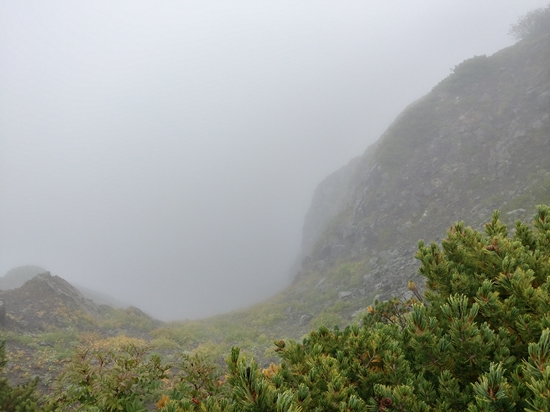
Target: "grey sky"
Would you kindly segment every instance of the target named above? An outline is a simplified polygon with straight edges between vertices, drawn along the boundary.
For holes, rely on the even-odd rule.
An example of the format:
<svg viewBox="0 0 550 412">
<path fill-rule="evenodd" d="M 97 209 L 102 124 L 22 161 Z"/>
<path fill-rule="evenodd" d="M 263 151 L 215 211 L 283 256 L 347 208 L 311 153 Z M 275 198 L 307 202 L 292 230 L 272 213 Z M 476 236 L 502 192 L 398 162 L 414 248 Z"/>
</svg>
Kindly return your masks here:
<svg viewBox="0 0 550 412">
<path fill-rule="evenodd" d="M 509 25 L 528 10 L 546 5 L 548 1 L 472 0 L 364 1 L 282 1 L 72 2 L 0 1 L 0 275 L 17 265 L 38 264 L 68 280 L 104 292 L 131 303 L 162 319 L 181 319 L 209 315 L 251 304 L 284 287 L 290 279 L 289 267 L 299 251 L 302 222 L 315 186 L 328 174 L 363 152 L 407 104 L 424 94 L 465 58 L 494 52 L 512 43 L 507 33 Z"/>
</svg>

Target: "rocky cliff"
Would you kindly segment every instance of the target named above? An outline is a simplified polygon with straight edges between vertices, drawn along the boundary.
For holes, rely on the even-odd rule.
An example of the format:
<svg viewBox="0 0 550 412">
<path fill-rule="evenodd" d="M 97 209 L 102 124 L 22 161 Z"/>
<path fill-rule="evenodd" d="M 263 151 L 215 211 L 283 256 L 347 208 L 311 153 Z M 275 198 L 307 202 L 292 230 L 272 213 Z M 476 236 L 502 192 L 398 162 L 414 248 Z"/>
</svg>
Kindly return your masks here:
<svg viewBox="0 0 550 412">
<path fill-rule="evenodd" d="M 350 194 L 352 188 L 350 182 L 351 177 L 356 170 L 360 158 L 355 158 L 342 168 L 325 178 L 317 187 L 314 193 L 312 202 L 306 216 L 302 232 L 302 243 L 301 247 L 304 254 L 308 254 L 312 250 L 315 243 L 330 222 L 332 220 L 343 211 L 346 205 L 346 201 Z"/>
<path fill-rule="evenodd" d="M 406 285 L 409 279 L 421 282 L 416 273 L 417 266 L 413 258 L 418 239 L 437 240 L 454 221 L 463 220 L 478 226 L 490 219 L 493 209 L 501 209 L 504 222 L 513 223 L 516 219 L 530 220 L 536 203 L 550 203 L 550 34 L 538 33 L 490 56 L 476 56 L 456 66 L 450 76 L 434 87 L 432 91 L 408 107 L 365 154 L 323 181 L 316 192 L 304 226 L 303 261 L 297 280 L 316 279 L 308 281 L 319 291 L 334 289 L 333 295 L 325 294 L 316 310 L 327 310 L 338 301 L 346 300 L 348 308 L 359 308 L 374 297 L 384 299 L 394 295 L 409 295 Z"/>
</svg>

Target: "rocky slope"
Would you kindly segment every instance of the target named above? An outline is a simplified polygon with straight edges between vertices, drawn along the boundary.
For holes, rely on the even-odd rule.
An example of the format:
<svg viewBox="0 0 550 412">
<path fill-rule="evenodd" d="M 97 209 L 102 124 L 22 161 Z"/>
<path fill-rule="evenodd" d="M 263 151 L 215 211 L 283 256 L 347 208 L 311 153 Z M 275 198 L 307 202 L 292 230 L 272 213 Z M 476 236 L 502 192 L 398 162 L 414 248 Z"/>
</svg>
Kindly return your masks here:
<svg viewBox="0 0 550 412">
<path fill-rule="evenodd" d="M 48 271 L 32 277 L 19 288 L 7 291 L 0 291 L 0 297 L 6 314 L 5 318 L 4 327 L 13 330 L 38 332 L 54 328 L 60 328 L 80 325 L 83 321 L 92 319 L 99 316 L 100 308 L 92 301 L 86 298 L 72 285 L 58 276 L 52 276 Z"/>
<path fill-rule="evenodd" d="M 303 228 L 303 252 L 302 269 L 296 276 L 295 287 L 305 284 L 319 292 L 308 309 L 312 318 L 344 300 L 349 311 L 358 309 L 374 298 L 385 299 L 393 295 L 407 297 L 410 293 L 406 287 L 408 279 L 423 282 L 416 274 L 417 266 L 413 258 L 418 239 L 438 240 L 455 220 L 466 220 L 468 224 L 479 226 L 489 219 L 494 208 L 502 210 L 502 220 L 512 224 L 516 219 L 530 220 L 536 203 L 550 203 L 550 34 L 539 33 L 489 57 L 477 56 L 456 66 L 452 74 L 435 87 L 431 92 L 408 107 L 365 154 L 323 181 L 316 191 Z"/>
<path fill-rule="evenodd" d="M 69 322 L 57 316 L 55 305 L 45 311 L 31 295 L 32 280 L 19 290 L 0 293 L 0 299 L 6 301 L 7 319 L 18 330 L 46 330 L 52 333 L 22 337 L 10 335 L 17 350 L 11 356 L 24 360 L 32 351 L 48 355 L 50 347 L 40 345 L 51 342 L 58 354 L 75 344 L 81 337 L 59 339 L 59 330 L 72 334 L 73 324 L 85 331 L 88 324 L 104 338 L 125 334 L 148 339 L 149 331 L 160 348 L 174 348 L 226 355 L 231 345 L 240 345 L 267 362 L 274 353 L 265 350 L 273 340 L 288 337 L 298 338 L 313 328 L 346 324 L 360 317 L 362 311 L 376 299 L 383 300 L 395 295 L 405 298 L 411 295 L 406 282 L 412 280 L 421 285 L 414 256 L 418 240 L 436 241 L 445 235 L 445 230 L 458 219 L 478 227 L 490 219 L 493 209 L 501 209 L 503 221 L 513 224 L 516 219 L 530 221 L 537 203 L 550 203 L 550 36 L 543 31 L 489 57 L 477 56 L 458 65 L 450 76 L 434 87 L 432 91 L 407 107 L 374 145 L 318 186 L 304 224 L 301 268 L 291 286 L 271 299 L 246 309 L 200 321 L 176 322 L 162 326 L 139 312 L 100 308 L 100 316 L 96 318 L 94 308 L 80 307 L 83 299 L 55 293 L 66 289 L 60 286 L 51 290 L 52 301 L 83 315 Z M 53 314 L 52 323 L 40 324 L 41 316 Z M 46 289 L 52 279 L 38 279 Z"/>
<path fill-rule="evenodd" d="M 18 288 L 0 291 L 0 339 L 5 340 L 9 362 L 6 368 L 7 376 L 13 384 L 23 382 L 34 376 L 40 376 L 40 390 L 45 391 L 52 378 L 58 373 L 67 359 L 73 356 L 76 348 L 97 345 L 110 346 L 130 339 L 148 342 L 152 340 L 150 333 L 153 329 L 162 326 L 162 322 L 155 320 L 136 308 L 116 309 L 106 305 L 98 305 L 86 297 L 76 288 L 65 280 L 48 272 L 44 272 L 32 277 Z M 20 275 L 27 270 L 16 270 Z"/>
<path fill-rule="evenodd" d="M 2 277 L 0 277 L 0 290 L 5 291 L 19 288 L 39 274 L 49 272 L 41 266 L 31 265 L 26 265 L 24 266 L 19 266 L 11 269 Z M 97 305 L 107 305 L 116 308 L 128 308 L 130 305 L 113 297 L 86 287 L 80 285 L 72 284 L 86 299 L 91 300 Z"/>
</svg>

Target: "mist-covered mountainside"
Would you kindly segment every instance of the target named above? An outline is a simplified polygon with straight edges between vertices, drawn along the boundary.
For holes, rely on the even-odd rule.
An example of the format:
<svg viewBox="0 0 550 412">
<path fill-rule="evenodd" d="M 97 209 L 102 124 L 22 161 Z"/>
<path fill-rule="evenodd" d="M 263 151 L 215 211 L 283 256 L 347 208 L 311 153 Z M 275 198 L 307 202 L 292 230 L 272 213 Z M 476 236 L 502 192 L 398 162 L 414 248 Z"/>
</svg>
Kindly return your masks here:
<svg viewBox="0 0 550 412">
<path fill-rule="evenodd" d="M 3 326 L 11 330 L 36 332 L 56 328 L 62 328 L 68 326 L 80 326 L 82 319 L 98 317 L 101 309 L 92 301 L 87 299 L 71 284 L 58 276 L 53 276 L 48 272 L 44 272 L 33 277 L 18 288 L 6 291 L 0 291 L 0 297 L 6 314 Z"/>
<path fill-rule="evenodd" d="M 165 410 L 181 400 L 192 411 L 206 398 L 216 401 L 216 391 L 227 382 L 210 367 L 203 367 L 201 354 L 219 361 L 234 344 L 266 366 L 281 355 L 288 366 L 271 365 L 260 373 L 259 365 L 239 361 L 239 350 L 233 349 L 228 359 L 229 383 L 244 400 L 241 404 L 278 403 L 288 402 L 328 403 L 350 399 L 349 410 L 363 410 L 358 397 L 368 399 L 371 410 L 385 410 L 396 400 L 418 404 L 429 398 L 443 410 L 466 410 L 465 390 L 471 398 L 482 393 L 497 400 L 524 401 L 528 386 L 547 407 L 547 382 L 539 387 L 547 362 L 548 327 L 548 206 L 539 207 L 534 232 L 519 224 L 517 236 L 508 238 L 515 221 L 531 221 L 537 204 L 550 204 L 550 24 L 544 25 L 527 34 L 515 45 L 489 56 L 476 56 L 456 66 L 451 75 L 403 111 L 374 145 L 319 184 L 304 223 L 301 266 L 292 285 L 272 298 L 253 307 L 198 321 L 164 323 L 154 320 L 136 308 L 118 309 L 95 303 L 63 279 L 34 266 L 15 268 L 2 279 L 14 287 L 0 291 L 0 329 L 10 361 L 5 368 L 11 383 L 27 381 L 34 375 L 40 376 L 40 391 L 50 394 L 53 404 L 99 404 L 107 399 L 117 405 L 120 387 L 133 387 L 143 405 L 157 395 L 156 409 Z M 423 287 L 414 255 L 420 239 L 439 241 L 450 227 L 444 247 L 422 247 L 419 255 L 432 291 L 425 297 L 430 304 L 414 306 L 412 317 L 384 323 L 385 310 L 400 306 L 394 300 L 370 308 L 369 316 L 363 316 L 368 305 L 394 297 L 424 299 L 417 289 L 408 288 L 409 279 Z M 170 375 L 158 356 L 145 358 L 150 349 L 168 358 L 183 351 L 183 360 Z M 273 396 L 291 374 L 297 371 L 298 393 Z M 342 378 L 355 378 L 359 369 L 368 377 L 342 391 Z M 490 221 L 484 236 L 459 224 L 450 226 L 459 219 L 478 227 Z M 410 366 L 396 347 L 396 342 L 409 341 Z M 415 400 L 404 391 L 405 383 L 419 389 Z M 329 328 L 361 320 L 366 323 L 341 330 Z M 518 389 L 511 390 L 501 369 L 510 366 L 508 377 Z M 280 338 L 297 338 L 314 329 L 302 342 L 286 342 Z M 482 324 L 483 333 L 473 323 L 481 306 Z M 325 390 L 305 390 L 316 378 Z M 439 313 L 430 323 L 423 317 L 429 309 Z M 456 291 L 472 290 L 475 297 L 453 295 Z M 442 341 L 438 324 L 451 330 Z M 158 393 L 161 378 L 170 397 Z M 199 388 L 210 381 L 214 386 L 203 393 Z M 457 332 L 467 337 L 450 344 Z M 0 366 L 2 370 L 4 349 L 0 343 Z M 484 357 L 484 371 L 474 360 Z M 544 368 L 527 366 L 536 359 Z M 338 376 L 337 368 L 354 370 Z M 350 395 L 357 388 L 373 391 Z M 187 390 L 191 396 L 187 401 L 179 395 Z M 271 395 L 255 397 L 256 389 Z M 548 23 L 550 7 L 543 14 Z M 449 370 L 462 380 L 459 385 Z M 387 354 L 375 354 L 382 348 Z"/>
<path fill-rule="evenodd" d="M 478 228 L 490 220 L 493 210 L 500 209 L 503 223 L 512 224 L 517 220 L 531 221 L 537 204 L 550 204 L 550 35 L 544 23 L 541 28 L 522 35 L 517 43 L 490 56 L 476 56 L 457 65 L 449 76 L 434 87 L 431 92 L 409 105 L 388 128 L 376 143 L 367 148 L 365 152 L 322 181 L 317 188 L 303 226 L 301 267 L 290 287 L 268 300 L 250 308 L 200 321 L 170 324 L 163 332 L 167 338 L 174 339 L 186 333 L 193 337 L 189 341 L 201 346 L 201 339 L 211 340 L 210 347 L 245 342 L 244 346 L 253 348 L 272 337 L 299 337 L 313 328 L 347 324 L 360 318 L 369 304 L 395 296 L 404 299 L 413 296 L 407 285 L 410 279 L 422 288 L 424 280 L 417 272 L 419 264 L 414 257 L 419 239 L 438 242 L 454 222 L 463 220 Z"/>
<path fill-rule="evenodd" d="M 412 295 L 407 286 L 409 279 L 421 286 L 424 280 L 417 274 L 418 264 L 414 257 L 419 238 L 428 241 L 441 239 L 453 222 L 463 219 L 477 227 L 490 220 L 493 209 L 501 209 L 504 223 L 512 223 L 517 220 L 530 221 L 535 211 L 535 205 L 550 202 L 550 35 L 542 30 L 491 56 L 476 56 L 457 65 L 449 76 L 434 87 L 431 92 L 409 105 L 365 153 L 322 181 L 316 190 L 303 226 L 302 263 L 292 286 L 268 301 L 250 309 L 215 318 L 208 322 L 241 321 L 261 334 L 267 331 L 295 337 L 321 325 L 348 324 L 376 299 L 384 300 L 394 296 L 407 298 Z"/>
<path fill-rule="evenodd" d="M 544 29 L 491 56 L 476 56 L 456 66 L 450 75 L 434 87 L 432 91 L 407 107 L 388 128 L 378 141 L 359 156 L 321 182 L 315 192 L 303 226 L 301 267 L 292 285 L 272 298 L 249 308 L 199 321 L 176 322 L 160 326 L 152 339 L 162 339 L 162 346 L 174 348 L 187 347 L 222 354 L 232 343 L 248 348 L 267 359 L 274 354 L 263 352 L 273 337 L 299 337 L 313 328 L 323 325 L 344 325 L 361 316 L 363 310 L 376 299 L 384 300 L 394 296 L 405 298 L 411 295 L 406 285 L 409 279 L 421 285 L 423 280 L 417 273 L 418 264 L 414 257 L 419 238 L 429 241 L 440 239 L 455 220 L 465 220 L 478 226 L 488 221 L 494 209 L 501 209 L 504 223 L 532 219 L 535 204 L 550 203 L 550 37 Z M 23 277 L 42 268 L 28 267 L 21 276 L 6 275 L 5 279 Z M 114 322 L 124 331 L 124 321 Z"/>
<path fill-rule="evenodd" d="M 0 277 L 0 291 L 5 291 L 19 288 L 39 274 L 47 272 L 47 270 L 40 266 L 34 265 L 23 265 L 11 269 L 2 277 Z M 72 285 L 86 298 L 93 301 L 96 305 L 108 305 L 117 308 L 128 308 L 130 305 L 106 294 L 98 292 L 92 289 L 79 285 Z"/>
<path fill-rule="evenodd" d="M 476 56 L 456 66 L 450 76 L 435 86 L 431 92 L 406 108 L 386 131 L 377 143 L 368 149 L 365 154 L 326 179 L 318 187 L 304 225 L 302 271 L 298 274 L 296 285 L 315 280 L 321 302 L 330 302 L 340 294 L 340 300 L 361 302 L 374 296 L 384 299 L 394 295 L 407 295 L 407 280 L 416 278 L 416 265 L 412 259 L 418 239 L 432 240 L 442 236 L 453 221 L 466 219 L 475 224 L 486 223 L 494 209 L 502 209 L 503 221 L 530 220 L 536 204 L 550 201 L 550 35 L 545 35 L 527 38 L 491 56 Z"/>
</svg>

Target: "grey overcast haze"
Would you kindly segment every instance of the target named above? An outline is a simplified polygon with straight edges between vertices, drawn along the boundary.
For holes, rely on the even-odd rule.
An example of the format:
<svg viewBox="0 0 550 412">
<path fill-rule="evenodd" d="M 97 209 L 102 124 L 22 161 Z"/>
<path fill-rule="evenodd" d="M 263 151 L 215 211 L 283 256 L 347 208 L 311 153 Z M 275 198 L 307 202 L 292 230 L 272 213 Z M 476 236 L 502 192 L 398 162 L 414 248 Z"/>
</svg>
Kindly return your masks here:
<svg viewBox="0 0 550 412">
<path fill-rule="evenodd" d="M 36 264 L 73 283 L 113 296 L 163 320 L 198 318 L 247 306 L 273 295 L 292 281 L 291 268 L 299 253 L 303 220 L 317 184 L 372 144 L 406 106 L 426 93 L 462 61 L 475 55 L 490 54 L 515 42 L 507 31 L 520 15 L 548 4 L 548 0 L 282 1 L 1 1 L 0 6 L 0 276 L 15 266 Z"/>
</svg>

